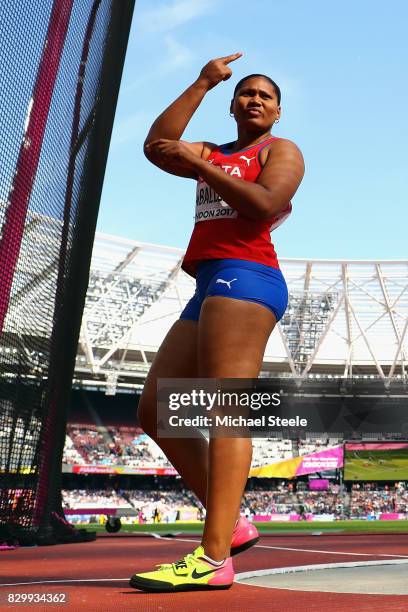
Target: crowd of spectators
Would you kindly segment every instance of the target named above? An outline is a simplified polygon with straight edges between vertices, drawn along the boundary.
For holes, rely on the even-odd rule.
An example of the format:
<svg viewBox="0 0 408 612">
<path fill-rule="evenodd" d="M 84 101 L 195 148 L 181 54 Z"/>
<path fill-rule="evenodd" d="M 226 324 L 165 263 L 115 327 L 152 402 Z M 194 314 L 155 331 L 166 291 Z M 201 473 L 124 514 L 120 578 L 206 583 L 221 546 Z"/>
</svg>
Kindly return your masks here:
<svg viewBox="0 0 408 612">
<path fill-rule="evenodd" d="M 127 427 L 115 427 L 111 426 L 103 427 L 76 425 L 68 425 L 63 461 L 66 465 L 82 465 L 86 464 L 97 465 L 125 465 L 131 467 L 170 467 L 169 462 L 154 442 L 139 429 Z"/>
<path fill-rule="evenodd" d="M 138 522 L 151 522 L 159 517 L 163 520 L 176 520 L 178 513 L 184 508 L 191 508 L 194 512 L 194 516 L 202 516 L 203 508 L 199 501 L 194 494 L 183 488 L 177 488 L 166 490 L 151 489 L 110 491 L 100 490 L 87 491 L 83 490 L 62 490 L 64 508 L 79 510 L 84 509 L 127 508 L 132 510 L 132 514 L 137 517 Z"/>
<path fill-rule="evenodd" d="M 400 513 L 408 515 L 408 483 L 396 483 L 393 487 L 386 485 L 381 488 L 378 484 L 368 483 L 361 485 L 354 484 L 349 492 L 345 487 L 331 482 L 327 491 L 309 491 L 306 483 L 300 483 L 296 486 L 290 482 L 283 481 L 272 489 L 254 488 L 245 492 L 242 504 L 241 511 L 248 515 L 292 514 L 333 515 L 336 519 L 364 517 L 384 513 Z M 165 490 L 156 489 L 122 490 L 117 492 L 97 491 L 63 491 L 64 506 L 70 508 L 91 507 L 130 507 L 143 513 L 148 521 L 158 511 L 163 515 L 171 511 L 175 511 L 183 507 L 195 508 L 203 515 L 203 507 L 193 493 L 184 488 L 176 487 Z"/>
<path fill-rule="evenodd" d="M 264 438 L 255 439 L 253 441 L 253 455 L 252 466 L 256 467 L 288 459 L 293 457 L 294 452 L 292 440 L 288 439 Z"/>
<path fill-rule="evenodd" d="M 394 486 L 382 486 L 377 483 L 353 484 L 350 489 L 331 482 L 327 491 L 310 491 L 306 482 L 283 481 L 268 488 L 252 488 L 245 493 L 241 510 L 249 514 L 299 514 L 332 515 L 336 518 L 356 518 L 387 513 L 408 514 L 408 483 L 398 483 Z M 139 429 L 134 427 L 77 425 L 69 425 L 63 461 L 67 464 L 122 465 L 133 467 L 169 467 L 169 463 L 159 447 Z M 168 490 L 130 490 L 111 493 L 104 491 L 64 491 L 64 500 L 68 507 L 78 507 L 86 505 L 96 507 L 131 507 L 140 511 L 148 519 L 156 512 L 166 515 L 182 506 L 196 508 L 202 513 L 203 509 L 196 497 L 184 488 L 176 487 Z M 303 455 L 339 445 L 343 441 L 334 437 L 321 437 L 293 441 L 271 438 L 254 439 L 253 444 L 253 467 L 290 458 L 297 454 Z"/>
<path fill-rule="evenodd" d="M 126 427 L 102 427 L 78 425 L 68 425 L 67 438 L 64 454 L 64 463 L 69 465 L 78 464 L 127 465 L 131 467 L 170 467 L 169 462 L 157 445 L 138 428 Z M 295 454 L 303 455 L 341 444 L 341 440 L 337 438 L 317 438 L 294 441 L 287 439 L 261 438 L 253 440 L 253 457 L 252 466 L 256 467 L 292 458 Z"/>
<path fill-rule="evenodd" d="M 63 457 L 63 462 L 68 465 L 82 465 L 87 464 L 84 457 L 75 446 L 71 437 L 68 434 L 66 437 L 64 450 Z"/>
<path fill-rule="evenodd" d="M 379 513 L 397 513 L 408 514 L 408 483 L 401 482 L 391 486 L 386 484 L 381 490 L 377 484 L 371 483 L 354 483 L 352 486 L 350 510 L 350 516 L 356 518 L 363 516 L 372 515 Z"/>
<path fill-rule="evenodd" d="M 324 437 L 320 438 L 307 438 L 298 440 L 298 454 L 301 456 L 320 451 L 333 447 L 340 445 L 343 441 L 341 439 L 333 437 L 328 438 Z"/>
<path fill-rule="evenodd" d="M 295 488 L 293 483 L 283 481 L 274 489 L 266 490 L 260 489 L 256 489 L 246 492 L 243 501 L 243 507 L 249 509 L 250 514 L 299 514 L 306 513 L 315 514 L 332 514 L 339 518 L 344 515 L 347 498 L 347 493 L 343 490 L 340 494 L 340 487 L 336 484 L 330 484 L 328 491 L 310 491 L 300 485 Z"/>
<path fill-rule="evenodd" d="M 64 452 L 64 463 L 68 465 L 94 464 L 99 465 L 126 465 L 132 467 L 170 467 L 169 462 L 157 445 L 138 428 L 109 426 L 103 427 L 75 425 L 68 425 L 66 444 Z M 295 454 L 303 455 L 337 445 L 342 442 L 336 438 L 305 439 L 295 442 L 289 439 L 261 438 L 253 440 L 253 457 L 252 466 L 256 467 L 292 458 Z"/>
<path fill-rule="evenodd" d="M 132 507 L 128 500 L 121 494 L 113 490 L 88 490 L 83 489 L 79 490 L 62 490 L 63 504 L 65 508 L 71 509 L 90 508 L 113 508 Z"/>
</svg>

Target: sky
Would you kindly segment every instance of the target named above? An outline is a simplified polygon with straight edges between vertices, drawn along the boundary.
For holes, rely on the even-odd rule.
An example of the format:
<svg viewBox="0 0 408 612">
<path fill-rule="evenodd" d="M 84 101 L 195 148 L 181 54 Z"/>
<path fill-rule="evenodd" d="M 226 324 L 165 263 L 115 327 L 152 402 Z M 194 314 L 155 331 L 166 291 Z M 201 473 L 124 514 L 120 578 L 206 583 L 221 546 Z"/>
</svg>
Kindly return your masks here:
<svg viewBox="0 0 408 612">
<path fill-rule="evenodd" d="M 201 69 L 210 59 L 240 51 L 245 55 L 231 65 L 233 76 L 208 93 L 186 129 L 183 139 L 193 141 L 228 142 L 236 138 L 235 120 L 229 116 L 229 105 L 235 83 L 244 76 L 253 72 L 266 73 L 278 83 L 282 91 L 282 118 L 272 133 L 294 141 L 303 152 L 306 166 L 305 178 L 294 198 L 292 215 L 271 237 L 281 258 L 389 260 L 407 259 L 408 153 L 408 45 L 407 41 L 408 3 L 404 0 L 345 0 L 338 2 L 313 0 L 137 0 L 133 20 L 113 131 L 98 222 L 98 231 L 145 242 L 185 248 L 193 228 L 195 181 L 169 175 L 149 163 L 142 153 L 143 142 L 153 120 L 186 88 L 196 79 Z"/>
</svg>

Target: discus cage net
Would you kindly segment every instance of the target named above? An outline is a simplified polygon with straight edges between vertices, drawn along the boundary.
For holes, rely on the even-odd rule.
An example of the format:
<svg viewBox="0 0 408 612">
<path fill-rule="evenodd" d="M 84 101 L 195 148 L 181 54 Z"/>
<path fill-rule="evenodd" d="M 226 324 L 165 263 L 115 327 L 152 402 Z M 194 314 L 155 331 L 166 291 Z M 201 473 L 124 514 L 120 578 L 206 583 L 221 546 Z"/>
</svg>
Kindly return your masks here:
<svg viewBox="0 0 408 612">
<path fill-rule="evenodd" d="M 88 279 L 93 240 L 113 121 L 135 0 L 20 0 L 0 3 L 0 389 L 0 541 L 51 543 L 81 538 L 64 523 L 61 507 L 61 464 L 74 363 Z"/>
</svg>

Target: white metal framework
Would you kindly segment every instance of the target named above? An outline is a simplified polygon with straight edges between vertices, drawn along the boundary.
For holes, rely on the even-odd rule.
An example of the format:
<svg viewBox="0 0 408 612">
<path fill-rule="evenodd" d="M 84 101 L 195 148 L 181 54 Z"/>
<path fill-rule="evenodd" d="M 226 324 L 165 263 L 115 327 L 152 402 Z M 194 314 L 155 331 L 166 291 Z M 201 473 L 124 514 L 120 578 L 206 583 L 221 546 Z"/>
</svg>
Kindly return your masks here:
<svg viewBox="0 0 408 612">
<path fill-rule="evenodd" d="M 262 375 L 267 376 L 273 373 L 299 377 L 326 375 L 348 377 L 352 376 L 381 377 L 386 385 L 390 378 L 407 378 L 408 328 L 408 261 L 344 261 L 281 259 L 280 264 L 288 284 L 290 301 L 285 315 L 267 344 Z M 94 247 L 89 287 L 82 324 L 76 371 L 77 379 L 99 381 L 113 392 L 117 384 L 129 385 L 142 383 L 160 343 L 194 291 L 194 281 L 180 269 L 183 250 L 143 243 L 104 234 L 97 234 Z"/>
</svg>

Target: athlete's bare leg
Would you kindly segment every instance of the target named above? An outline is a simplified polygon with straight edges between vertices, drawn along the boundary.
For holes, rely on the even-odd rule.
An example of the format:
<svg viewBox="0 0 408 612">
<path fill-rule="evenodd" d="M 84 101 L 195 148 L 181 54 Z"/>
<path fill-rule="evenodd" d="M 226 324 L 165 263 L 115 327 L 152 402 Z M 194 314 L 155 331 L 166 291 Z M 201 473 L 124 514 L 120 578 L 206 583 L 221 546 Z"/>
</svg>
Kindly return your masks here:
<svg viewBox="0 0 408 612">
<path fill-rule="evenodd" d="M 147 377 L 139 404 L 138 413 L 139 422 L 144 431 L 155 440 L 186 483 L 193 490 L 204 506 L 206 506 L 206 499 L 208 468 L 208 442 L 204 437 L 183 439 L 171 438 L 157 438 L 156 430 L 157 418 L 157 399 L 156 386 L 158 378 L 194 378 L 198 376 L 197 365 L 197 349 L 198 323 L 190 320 L 179 320 L 172 327 L 165 338 L 154 360 Z"/>
<path fill-rule="evenodd" d="M 202 377 L 225 378 L 258 378 L 267 341 L 276 323 L 275 315 L 265 307 L 254 303 L 217 296 L 205 298 L 200 315 L 198 341 L 198 375 Z M 250 438 L 218 438 L 210 438 L 207 496 L 207 511 L 204 532 L 202 541 L 206 554 L 215 560 L 221 560 L 229 556 L 232 533 L 250 468 L 252 455 L 252 443 Z"/>
</svg>

